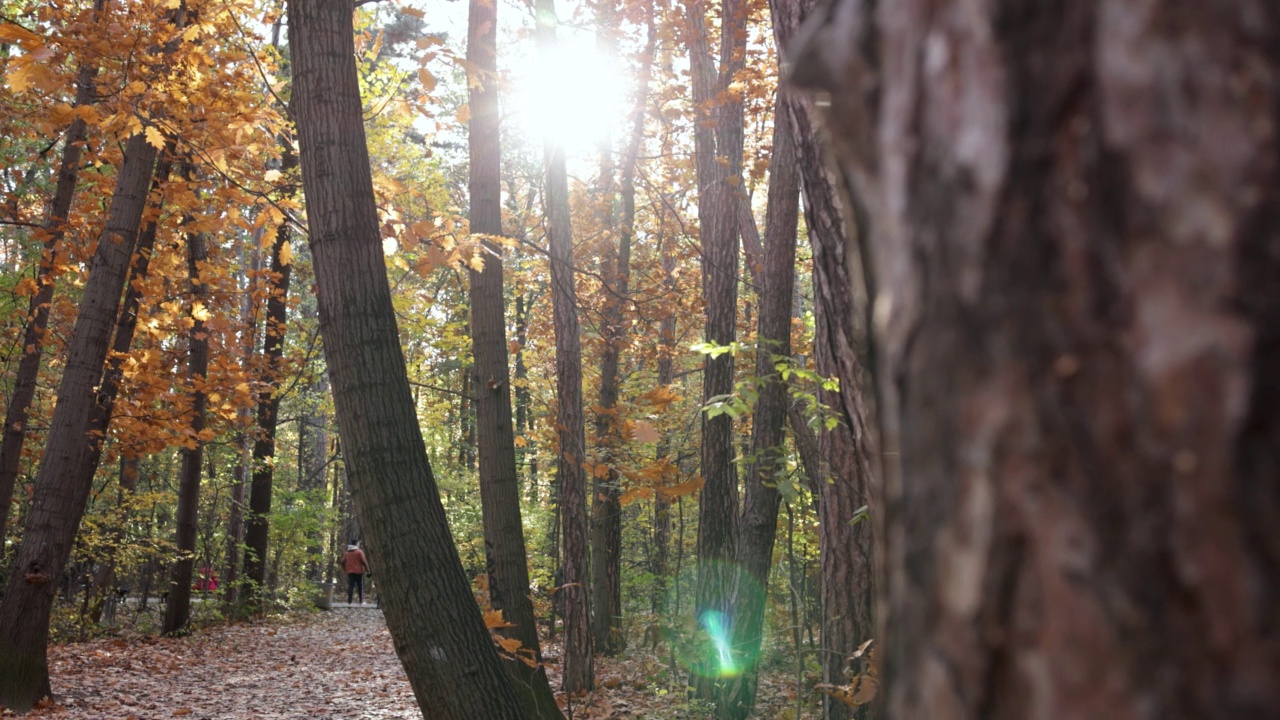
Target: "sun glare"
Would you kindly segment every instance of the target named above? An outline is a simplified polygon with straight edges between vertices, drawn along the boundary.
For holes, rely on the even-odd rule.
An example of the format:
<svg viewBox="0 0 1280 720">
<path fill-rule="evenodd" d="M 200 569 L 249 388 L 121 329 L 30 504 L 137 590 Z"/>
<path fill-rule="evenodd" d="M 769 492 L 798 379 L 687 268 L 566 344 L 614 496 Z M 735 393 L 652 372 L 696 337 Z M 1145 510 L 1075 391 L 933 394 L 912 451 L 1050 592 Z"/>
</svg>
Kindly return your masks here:
<svg viewBox="0 0 1280 720">
<path fill-rule="evenodd" d="M 588 153 L 620 125 L 626 82 L 625 75 L 614 61 L 598 49 L 590 38 L 565 38 L 553 51 L 538 50 L 524 62 L 513 69 L 512 108 L 513 119 L 533 141 L 552 140 L 563 144 L 568 154 Z"/>
</svg>

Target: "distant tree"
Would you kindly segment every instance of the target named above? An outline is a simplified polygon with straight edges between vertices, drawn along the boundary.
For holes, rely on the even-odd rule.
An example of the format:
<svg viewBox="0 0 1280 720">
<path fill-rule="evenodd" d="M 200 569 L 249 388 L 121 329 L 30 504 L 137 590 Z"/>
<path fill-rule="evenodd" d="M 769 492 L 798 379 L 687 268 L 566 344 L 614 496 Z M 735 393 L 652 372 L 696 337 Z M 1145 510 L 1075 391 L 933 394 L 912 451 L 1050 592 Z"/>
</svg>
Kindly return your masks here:
<svg viewBox="0 0 1280 720">
<path fill-rule="evenodd" d="M 345 0 L 293 0 L 288 7 L 294 83 L 293 99 L 322 334 L 351 489 L 364 534 L 381 576 L 383 607 L 397 650 L 424 716 L 444 719 L 525 717 L 468 586 L 426 453 L 408 379 L 387 278 L 367 147 L 354 51 L 353 6 Z"/>
<path fill-rule="evenodd" d="M 824 92 L 828 129 L 849 202 L 847 266 L 874 306 L 872 357 L 884 475 L 878 658 L 887 717 L 1260 718 L 1280 715 L 1280 628 L 1274 620 L 1280 581 L 1280 97 L 1280 15 L 1274 5 L 1248 2 L 1044 3 L 867 3 L 839 0 L 808 24 L 794 53 L 792 83 Z"/>
</svg>

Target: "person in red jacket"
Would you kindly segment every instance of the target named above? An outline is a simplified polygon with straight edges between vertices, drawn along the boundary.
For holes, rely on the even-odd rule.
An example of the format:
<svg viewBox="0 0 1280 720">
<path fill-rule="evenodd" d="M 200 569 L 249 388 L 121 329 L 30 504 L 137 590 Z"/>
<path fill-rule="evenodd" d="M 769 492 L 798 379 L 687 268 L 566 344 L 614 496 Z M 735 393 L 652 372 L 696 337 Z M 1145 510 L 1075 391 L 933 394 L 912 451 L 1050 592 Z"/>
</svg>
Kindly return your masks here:
<svg viewBox="0 0 1280 720">
<path fill-rule="evenodd" d="M 363 578 L 370 570 L 366 556 L 358 545 L 358 541 L 353 538 L 342 558 L 341 565 L 348 578 L 348 604 L 352 604 L 354 594 L 358 589 L 360 605 L 364 605 L 363 594 Z"/>
</svg>

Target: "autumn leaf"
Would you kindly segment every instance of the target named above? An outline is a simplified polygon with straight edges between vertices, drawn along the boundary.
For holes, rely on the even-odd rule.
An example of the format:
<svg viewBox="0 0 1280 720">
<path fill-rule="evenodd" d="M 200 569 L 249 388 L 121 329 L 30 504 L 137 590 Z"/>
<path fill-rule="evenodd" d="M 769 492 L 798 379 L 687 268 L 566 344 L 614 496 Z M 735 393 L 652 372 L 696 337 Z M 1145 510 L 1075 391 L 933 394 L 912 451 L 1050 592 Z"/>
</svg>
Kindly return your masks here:
<svg viewBox="0 0 1280 720">
<path fill-rule="evenodd" d="M 463 104 L 458 110 L 455 115 L 458 122 L 462 124 L 468 124 L 470 117 L 470 111 L 469 104 Z"/>
<path fill-rule="evenodd" d="M 431 92 L 437 87 L 437 79 L 431 72 L 424 68 L 420 68 L 418 71 L 418 77 L 420 82 L 423 87 L 425 92 Z"/>
<path fill-rule="evenodd" d="M 291 242 L 287 241 L 281 245 L 279 253 L 279 261 L 282 266 L 289 266 L 292 262 L 293 255 L 291 247 Z"/>
<path fill-rule="evenodd" d="M 649 443 L 659 442 L 660 436 L 656 428 L 651 424 L 644 420 L 637 420 L 632 425 L 632 434 L 633 438 L 636 442 Z"/>
<path fill-rule="evenodd" d="M 158 129 L 153 126 L 148 126 L 145 130 L 145 138 L 147 143 L 158 150 L 162 150 L 165 145 L 165 137 Z"/>
<path fill-rule="evenodd" d="M 505 621 L 502 610 L 491 610 L 485 611 L 483 616 L 486 627 L 490 629 L 501 628 L 514 627 L 514 625 Z"/>
<path fill-rule="evenodd" d="M 425 13 L 421 10 L 416 8 L 406 7 L 402 7 L 401 11 L 406 15 L 421 19 L 425 17 Z"/>
</svg>

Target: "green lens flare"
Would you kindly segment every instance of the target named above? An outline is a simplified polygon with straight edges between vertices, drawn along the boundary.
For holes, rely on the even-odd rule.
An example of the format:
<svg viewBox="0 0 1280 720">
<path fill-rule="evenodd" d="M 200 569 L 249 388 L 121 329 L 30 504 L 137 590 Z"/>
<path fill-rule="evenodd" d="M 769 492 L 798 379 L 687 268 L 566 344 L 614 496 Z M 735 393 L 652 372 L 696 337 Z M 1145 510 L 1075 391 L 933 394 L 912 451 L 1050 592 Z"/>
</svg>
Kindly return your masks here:
<svg viewBox="0 0 1280 720">
<path fill-rule="evenodd" d="M 707 610 L 702 613 L 700 620 L 710 639 L 715 650 L 718 662 L 717 676 L 722 677 L 734 677 L 742 673 L 734 661 L 728 618 L 722 613 L 714 610 Z"/>
</svg>

